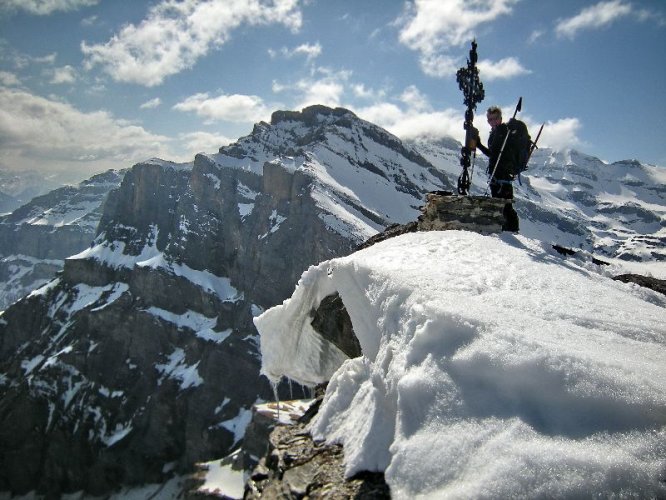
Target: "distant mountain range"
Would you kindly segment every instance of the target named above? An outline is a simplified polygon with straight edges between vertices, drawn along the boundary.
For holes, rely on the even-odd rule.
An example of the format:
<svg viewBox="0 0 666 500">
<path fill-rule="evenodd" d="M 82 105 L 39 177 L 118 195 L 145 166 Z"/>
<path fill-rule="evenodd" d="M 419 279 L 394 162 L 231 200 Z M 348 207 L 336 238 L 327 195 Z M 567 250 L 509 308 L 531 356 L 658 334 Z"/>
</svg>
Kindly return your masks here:
<svg viewBox="0 0 666 500">
<path fill-rule="evenodd" d="M 84 490 L 91 494 L 102 495 L 120 485 L 160 482 L 191 470 L 194 462 L 223 456 L 236 447 L 243 436 L 254 403 L 275 398 L 273 389 L 260 374 L 258 338 L 251 318 L 288 298 L 304 270 L 316 263 L 352 252 L 357 245 L 390 224 L 415 221 L 427 191 L 453 190 L 459 171 L 459 145 L 450 142 L 409 144 L 344 109 L 313 106 L 298 112 L 274 112 L 270 123 L 260 122 L 247 136 L 213 154 L 198 154 L 193 162 L 181 164 L 155 159 L 138 164 L 125 172 L 106 172 L 74 188 L 63 188 L 36 199 L 1 219 L 4 309 L 0 323 L 0 490 L 23 494 L 34 489 L 51 494 Z M 663 171 L 633 161 L 607 165 L 587 155 L 539 150 L 517 191 L 522 234 L 638 265 L 650 266 L 666 259 L 664 247 L 666 209 Z M 475 193 L 484 192 L 484 161 L 478 157 L 474 178 Z M 277 389 L 283 396 L 302 394 L 302 388 L 283 386 Z M 54 273 L 57 277 L 33 291 Z"/>
<path fill-rule="evenodd" d="M 19 171 L 8 170 L 0 166 L 0 214 L 4 214 L 8 213 L 22 205 L 29 202 L 34 197 L 44 194 L 69 182 L 69 176 L 65 176 L 54 174 L 46 174 L 37 170 Z"/>
<path fill-rule="evenodd" d="M 62 269 L 64 258 L 79 252 L 93 240 L 102 212 L 102 205 L 109 191 L 118 187 L 125 172 L 108 171 L 94 176 L 76 186 L 66 186 L 55 189 L 46 194 L 38 196 L 10 213 L 0 217 L 0 310 L 4 309 L 10 304 L 53 278 L 56 272 Z"/>
</svg>

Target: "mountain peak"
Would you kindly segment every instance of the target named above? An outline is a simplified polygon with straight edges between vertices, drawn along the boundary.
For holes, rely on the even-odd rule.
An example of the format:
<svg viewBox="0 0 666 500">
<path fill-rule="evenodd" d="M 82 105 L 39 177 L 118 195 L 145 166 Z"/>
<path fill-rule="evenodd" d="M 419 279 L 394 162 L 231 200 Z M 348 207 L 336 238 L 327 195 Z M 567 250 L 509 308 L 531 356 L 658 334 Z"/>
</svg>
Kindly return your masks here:
<svg viewBox="0 0 666 500">
<path fill-rule="evenodd" d="M 322 105 L 311 105 L 299 111 L 291 111 L 279 110 L 274 112 L 271 117 L 271 124 L 276 125 L 281 122 L 288 121 L 298 121 L 310 126 L 325 122 L 332 122 L 337 121 L 341 118 L 358 118 L 352 111 L 340 107 L 332 108 Z"/>
</svg>

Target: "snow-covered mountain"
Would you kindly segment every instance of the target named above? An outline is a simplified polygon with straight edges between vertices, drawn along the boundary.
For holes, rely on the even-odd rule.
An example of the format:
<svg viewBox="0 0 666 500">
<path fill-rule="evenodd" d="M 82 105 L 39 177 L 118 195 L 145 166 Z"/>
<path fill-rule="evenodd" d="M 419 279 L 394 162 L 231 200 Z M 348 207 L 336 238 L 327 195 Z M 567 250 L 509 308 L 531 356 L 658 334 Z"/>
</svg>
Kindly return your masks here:
<svg viewBox="0 0 666 500">
<path fill-rule="evenodd" d="M 192 469 L 193 462 L 221 457 L 239 445 L 255 402 L 275 399 L 274 389 L 260 373 L 261 363 L 254 317 L 291 296 L 301 275 L 309 266 L 351 253 L 363 241 L 390 224 L 414 221 L 428 191 L 452 189 L 460 168 L 457 144 L 408 144 L 346 110 L 314 106 L 299 112 L 274 112 L 270 123 L 258 123 L 250 134 L 215 154 L 198 154 L 192 163 L 179 164 L 155 159 L 134 165 L 106 198 L 93 243 L 66 259 L 61 275 L 6 309 L 0 319 L 0 491 L 24 493 L 33 489 L 54 494 L 81 490 L 101 495 L 123 484 L 159 483 Z M 623 262 L 659 270 L 659 248 L 653 256 L 639 236 L 649 239 L 659 237 L 664 218 L 663 192 L 650 190 L 651 167 L 637 166 L 648 174 L 619 180 L 617 187 L 625 199 L 629 188 L 660 225 L 629 222 L 624 208 L 596 217 L 596 207 L 578 202 L 546 177 L 562 169 L 565 181 L 574 170 L 592 176 L 602 163 L 571 153 L 571 162 L 554 153 L 540 151 L 519 193 L 518 207 L 525 236 L 601 254 L 611 262 L 630 254 L 641 260 Z M 333 345 L 318 344 L 332 374 L 346 356 Z M 18 221 L 53 221 L 43 210 L 16 215 Z M 636 235 L 637 247 L 622 246 L 622 234 Z M 280 395 L 298 396 L 301 388 L 278 387 Z M 488 277 L 479 273 L 473 280 L 481 291 Z M 478 165 L 474 188 L 483 190 Z M 601 182 L 590 187 L 591 196 L 598 195 Z"/>
<path fill-rule="evenodd" d="M 65 258 L 79 252 L 89 245 L 93 238 L 102 213 L 102 205 L 109 191 L 118 187 L 124 172 L 109 171 L 95 176 L 74 186 L 61 187 L 37 197 L 6 215 L 0 217 L 0 310 L 4 310 L 8 305 L 49 281 L 62 269 Z"/>
<path fill-rule="evenodd" d="M 4 214 L 8 213 L 22 205 L 29 202 L 32 198 L 48 192 L 69 183 L 68 180 L 56 174 L 50 175 L 34 170 L 22 171 L 15 171 L 0 167 L 0 214 Z"/>
<path fill-rule="evenodd" d="M 348 253 L 359 243 L 388 224 L 414 219 L 426 191 L 449 187 L 445 177 L 417 153 L 386 132 L 344 110 L 312 106 L 300 113 L 276 112 L 271 122 L 258 124 L 250 135 L 212 155 L 198 155 L 192 163 L 178 164 L 155 159 L 136 165 L 125 174 L 119 188 L 108 193 L 93 245 L 66 259 L 62 275 L 8 308 L 0 318 L 0 368 L 3 397 L 0 401 L 0 447 L 6 467 L 0 468 L 0 490 L 57 492 L 84 490 L 99 495 L 121 484 L 157 482 L 191 469 L 194 462 L 224 455 L 241 440 L 253 404 L 276 397 L 266 379 L 262 377 L 253 316 L 287 298 L 304 269 L 323 260 Z M 27 218 L 43 217 L 26 213 Z"/>
<path fill-rule="evenodd" d="M 666 496 L 666 327 L 666 297 L 649 289 L 612 280 L 607 269 L 583 259 L 565 259 L 546 244 L 520 235 L 485 236 L 465 231 L 434 231 L 398 236 L 345 257 L 323 262 L 304 273 L 291 299 L 255 318 L 261 337 L 263 372 L 276 381 L 283 376 L 306 383 L 330 380 L 322 406 L 309 428 L 315 439 L 344 445 L 345 475 L 350 478 L 363 471 L 383 471 L 393 498 L 583 498 L 596 497 L 661 498 Z M 363 354 L 348 360 L 322 355 L 323 338 L 312 329 L 309 311 L 318 309 L 323 299 L 337 293 L 348 313 Z M 300 477 L 296 470 L 284 475 L 285 481 Z"/>
<path fill-rule="evenodd" d="M 644 268 L 662 269 L 661 276 L 666 276 L 666 169 L 632 160 L 608 164 L 594 157 L 573 150 L 559 152 L 544 148 L 535 151 L 527 170 L 521 177 L 522 184 L 514 183 L 517 210 L 521 221 L 520 233 L 529 237 L 591 252 L 603 259 L 619 259 L 625 262 L 625 268 L 646 272 L 653 272 Z M 459 174 L 461 168 L 455 162 L 460 152 L 450 148 L 450 144 L 416 143 L 415 148 L 439 169 L 445 171 L 453 178 Z M 476 159 L 471 194 L 483 195 L 487 186 L 487 159 L 480 154 Z M 652 266 L 656 262 L 662 262 L 664 266 Z"/>
</svg>

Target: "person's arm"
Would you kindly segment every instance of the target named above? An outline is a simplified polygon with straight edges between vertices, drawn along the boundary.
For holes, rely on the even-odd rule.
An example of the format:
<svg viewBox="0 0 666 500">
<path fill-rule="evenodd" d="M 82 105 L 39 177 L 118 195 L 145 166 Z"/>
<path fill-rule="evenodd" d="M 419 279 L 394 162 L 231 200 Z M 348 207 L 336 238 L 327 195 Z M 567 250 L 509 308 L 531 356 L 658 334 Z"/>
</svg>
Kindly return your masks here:
<svg viewBox="0 0 666 500">
<path fill-rule="evenodd" d="M 490 156 L 490 152 L 489 148 L 488 148 L 482 144 L 480 138 L 478 129 L 474 128 L 470 129 L 472 130 L 473 140 L 475 144 L 475 147 L 479 149 L 484 155 L 489 156 Z"/>
</svg>

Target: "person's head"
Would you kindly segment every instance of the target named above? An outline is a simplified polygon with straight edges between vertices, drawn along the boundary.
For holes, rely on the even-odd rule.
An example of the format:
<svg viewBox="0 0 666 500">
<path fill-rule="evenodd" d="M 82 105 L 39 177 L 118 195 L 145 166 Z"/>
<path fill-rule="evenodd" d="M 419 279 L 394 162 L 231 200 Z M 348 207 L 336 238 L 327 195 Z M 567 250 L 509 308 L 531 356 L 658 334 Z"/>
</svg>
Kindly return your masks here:
<svg viewBox="0 0 666 500">
<path fill-rule="evenodd" d="M 488 108 L 486 115 L 489 124 L 493 129 L 497 126 L 502 123 L 502 113 L 500 108 L 496 106 L 492 106 Z"/>
</svg>

